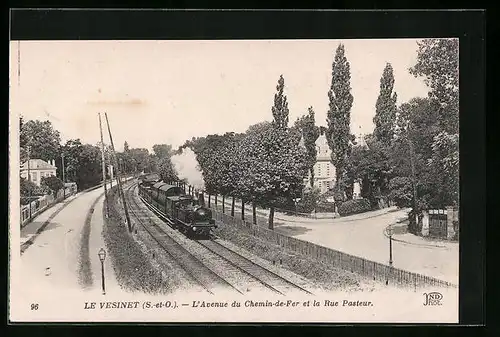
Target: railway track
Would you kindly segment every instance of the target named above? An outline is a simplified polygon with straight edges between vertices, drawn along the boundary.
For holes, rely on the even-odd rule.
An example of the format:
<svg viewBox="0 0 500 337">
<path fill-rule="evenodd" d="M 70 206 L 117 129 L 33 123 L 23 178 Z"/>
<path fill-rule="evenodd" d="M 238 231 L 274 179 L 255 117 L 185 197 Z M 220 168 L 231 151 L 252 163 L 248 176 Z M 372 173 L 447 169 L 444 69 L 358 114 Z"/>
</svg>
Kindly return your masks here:
<svg viewBox="0 0 500 337">
<path fill-rule="evenodd" d="M 125 197 L 129 204 L 129 209 L 133 216 L 146 232 L 153 238 L 166 254 L 170 256 L 192 279 L 209 293 L 214 295 L 214 289 L 221 288 L 231 288 L 240 293 L 241 292 L 206 266 L 183 247 L 169 236 L 164 230 L 152 221 L 150 216 L 140 206 L 135 199 L 133 195 L 133 190 L 136 186 L 135 183 L 126 188 Z"/>
<path fill-rule="evenodd" d="M 296 291 L 311 294 L 309 291 L 274 272 L 252 261 L 240 254 L 219 243 L 217 238 L 210 240 L 189 240 L 182 235 L 183 241 L 190 246 L 190 252 L 175 240 L 171 236 L 160 224 L 154 224 L 155 230 L 166 236 L 187 252 L 183 255 L 189 255 L 202 264 L 207 268 L 221 277 L 236 290 L 240 293 L 256 290 L 256 291 L 263 290 L 270 291 L 282 295 L 292 291 Z M 151 215 L 146 215 L 144 211 L 138 204 L 132 190 L 136 187 L 136 183 L 127 189 L 129 203 L 135 208 L 141 211 L 135 211 L 135 216 L 142 221 L 147 221 L 154 223 L 151 219 Z M 168 222 L 169 220 L 163 215 L 161 211 L 148 203 L 144 199 L 140 198 L 146 207 L 161 218 Z M 210 269 L 207 265 L 211 265 Z"/>
<path fill-rule="evenodd" d="M 217 238 L 209 241 L 196 241 L 201 245 L 214 254 L 219 256 L 230 263 L 235 266 L 240 270 L 251 276 L 263 284 L 263 285 L 272 290 L 283 295 L 292 291 L 299 291 L 311 294 L 308 290 L 292 282 L 272 271 L 252 261 L 240 254 L 219 243 Z"/>
</svg>

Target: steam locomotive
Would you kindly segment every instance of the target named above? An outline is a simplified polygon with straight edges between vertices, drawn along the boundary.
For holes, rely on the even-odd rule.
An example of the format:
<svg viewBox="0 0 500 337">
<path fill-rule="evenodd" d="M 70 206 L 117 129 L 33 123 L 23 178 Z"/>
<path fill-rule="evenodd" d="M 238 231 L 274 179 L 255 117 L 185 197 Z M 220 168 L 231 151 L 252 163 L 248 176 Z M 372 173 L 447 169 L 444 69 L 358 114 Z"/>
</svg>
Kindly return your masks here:
<svg viewBox="0 0 500 337">
<path fill-rule="evenodd" d="M 208 238 L 212 229 L 216 228 L 215 221 L 212 217 L 212 212 L 210 209 L 200 206 L 197 201 L 192 196 L 185 194 L 182 188 L 177 186 L 167 184 L 163 182 L 152 183 L 152 182 L 143 181 L 139 186 L 139 193 L 143 199 L 158 209 L 167 219 L 171 227 L 180 231 L 189 237 L 197 237 Z"/>
</svg>

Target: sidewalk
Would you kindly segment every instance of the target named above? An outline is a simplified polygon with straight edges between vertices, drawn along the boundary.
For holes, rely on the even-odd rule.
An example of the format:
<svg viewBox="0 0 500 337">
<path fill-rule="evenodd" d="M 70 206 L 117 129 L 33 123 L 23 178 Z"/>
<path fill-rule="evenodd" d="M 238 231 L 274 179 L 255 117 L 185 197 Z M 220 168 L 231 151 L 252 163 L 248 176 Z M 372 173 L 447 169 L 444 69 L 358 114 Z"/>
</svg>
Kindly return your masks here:
<svg viewBox="0 0 500 337">
<path fill-rule="evenodd" d="M 434 247 L 439 248 L 452 249 L 458 247 L 459 243 L 456 241 L 439 240 L 435 239 L 421 237 L 410 233 L 403 234 L 394 234 L 392 237 L 393 240 L 401 243 L 425 247 Z"/>
<path fill-rule="evenodd" d="M 60 202 L 42 212 L 33 220 L 29 223 L 22 227 L 20 231 L 20 245 L 22 246 L 31 239 L 39 233 L 37 233 L 44 224 L 52 218 L 55 213 L 59 211 L 63 206 L 65 202 Z"/>
<path fill-rule="evenodd" d="M 96 189 L 102 186 L 96 186 L 79 192 L 68 197 L 64 200 L 53 205 L 45 210 L 34 217 L 32 221 L 23 226 L 20 231 L 20 246 L 22 247 L 35 239 L 38 234 L 45 229 L 44 227 L 48 225 L 52 218 L 54 218 L 57 214 L 67 204 L 81 195 L 93 189 Z M 114 180 L 116 184 L 116 179 L 114 179 Z"/>
</svg>

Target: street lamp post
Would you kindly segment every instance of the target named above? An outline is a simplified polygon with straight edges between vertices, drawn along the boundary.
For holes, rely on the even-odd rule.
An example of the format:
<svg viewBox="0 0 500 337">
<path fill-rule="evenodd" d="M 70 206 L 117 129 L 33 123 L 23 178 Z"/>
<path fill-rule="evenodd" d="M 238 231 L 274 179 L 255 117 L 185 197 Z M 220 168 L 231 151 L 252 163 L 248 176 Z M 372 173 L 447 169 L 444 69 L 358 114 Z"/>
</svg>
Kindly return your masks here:
<svg viewBox="0 0 500 337">
<path fill-rule="evenodd" d="M 98 253 L 99 258 L 101 263 L 102 284 L 102 292 L 104 296 L 105 294 L 105 285 L 104 266 L 104 261 L 106 257 L 106 251 L 102 248 L 101 248 Z"/>
</svg>

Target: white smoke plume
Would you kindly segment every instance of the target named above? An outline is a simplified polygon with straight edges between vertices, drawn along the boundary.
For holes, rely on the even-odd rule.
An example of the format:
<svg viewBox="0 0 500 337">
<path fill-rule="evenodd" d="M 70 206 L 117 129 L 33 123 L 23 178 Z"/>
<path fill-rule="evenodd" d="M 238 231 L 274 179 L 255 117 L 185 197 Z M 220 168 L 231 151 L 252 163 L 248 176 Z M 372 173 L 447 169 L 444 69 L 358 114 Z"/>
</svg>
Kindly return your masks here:
<svg viewBox="0 0 500 337">
<path fill-rule="evenodd" d="M 172 156 L 171 160 L 177 172 L 180 179 L 186 178 L 189 184 L 193 186 L 198 189 L 204 189 L 204 184 L 203 179 L 201 173 L 198 168 L 198 163 L 194 153 L 190 148 L 184 149 L 182 154 Z"/>
</svg>

